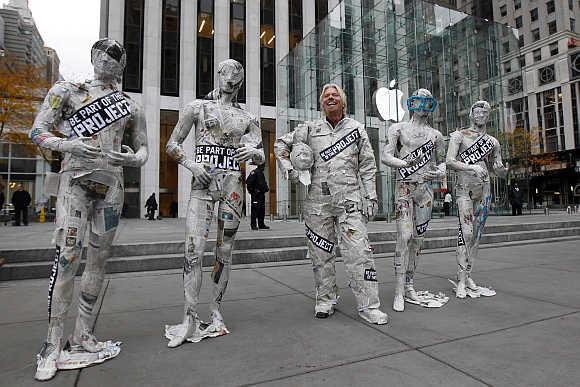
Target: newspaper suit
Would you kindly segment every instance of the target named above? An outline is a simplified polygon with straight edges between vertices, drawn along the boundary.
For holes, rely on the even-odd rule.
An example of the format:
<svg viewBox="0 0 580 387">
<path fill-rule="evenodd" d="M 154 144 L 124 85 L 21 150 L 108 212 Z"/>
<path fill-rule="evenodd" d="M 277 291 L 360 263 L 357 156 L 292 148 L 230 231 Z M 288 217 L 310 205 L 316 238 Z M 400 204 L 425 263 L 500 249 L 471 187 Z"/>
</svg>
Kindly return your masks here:
<svg viewBox="0 0 580 387">
<path fill-rule="evenodd" d="M 456 131 L 451 134 L 447 155 L 447 164 L 449 168 L 457 171 L 456 200 L 458 206 L 459 224 L 457 253 L 458 271 L 458 282 L 456 292 L 457 298 L 465 298 L 468 290 L 474 296 L 496 294 L 493 290 L 477 286 L 471 278 L 471 273 L 474 261 L 477 256 L 479 244 L 490 208 L 491 200 L 489 169 L 491 168 L 499 177 L 506 177 L 508 169 L 502 163 L 500 144 L 498 140 L 486 133 L 486 126 L 491 110 L 489 103 L 485 101 L 478 101 L 472 105 L 470 114 L 471 124 L 469 128 Z"/>
<path fill-rule="evenodd" d="M 311 148 L 314 154 L 314 162 L 311 168 L 311 182 L 304 208 L 309 257 L 312 261 L 316 291 L 315 315 L 319 318 L 326 318 L 332 314 L 338 297 L 335 270 L 336 246 L 338 242 L 345 265 L 349 285 L 355 296 L 360 316 L 368 322 L 379 324 L 387 324 L 388 316 L 378 309 L 380 305 L 376 270 L 369 242 L 366 224 L 368 218 L 375 215 L 377 208 L 375 177 L 376 168 L 374 155 L 365 128 L 359 122 L 346 117 L 346 97 L 340 87 L 334 84 L 324 85 L 320 99 L 326 118 L 300 125 L 294 131 L 280 137 L 275 141 L 274 150 L 280 166 L 290 179 L 298 181 L 298 173 L 289 156 L 294 146 L 305 144 Z"/>
<path fill-rule="evenodd" d="M 183 277 L 185 300 L 183 324 L 166 327 L 166 336 L 169 340 L 168 347 L 177 347 L 187 340 L 196 342 L 205 337 L 213 337 L 227 332 L 220 310 L 220 306 L 230 275 L 234 242 L 241 218 L 245 193 L 240 162 L 251 161 L 255 164 L 263 164 L 265 160 L 259 124 L 255 117 L 241 109 L 236 101 L 238 92 L 244 80 L 244 70 L 239 62 L 229 59 L 218 64 L 219 91 L 215 89 L 210 100 L 194 100 L 183 109 L 179 120 L 166 146 L 167 153 L 179 163 L 192 172 L 192 188 L 186 218 L 186 233 Z M 208 326 L 199 320 L 197 310 L 202 280 L 202 264 L 205 246 L 216 205 L 218 226 L 215 259 L 212 275 L 212 293 L 210 301 L 211 322 Z M 183 148 L 183 141 L 193 131 L 193 158 L 188 158 Z"/>
<path fill-rule="evenodd" d="M 436 107 L 436 101 L 427 89 L 418 89 L 407 101 L 408 109 L 414 113 L 410 121 L 392 125 L 387 131 L 387 143 L 384 149 L 382 163 L 396 169 L 396 179 L 395 196 L 397 240 L 394 260 L 396 283 L 393 307 L 394 311 L 403 311 L 405 298 L 411 302 L 419 303 L 420 298 L 414 288 L 414 276 L 424 236 L 427 230 L 433 206 L 433 195 L 432 180 L 443 178 L 446 173 L 444 140 L 440 132 L 431 127 L 427 121 L 430 114 Z"/>
<path fill-rule="evenodd" d="M 91 55 L 95 78 L 83 83 L 59 82 L 50 89 L 35 120 L 30 136 L 33 142 L 43 148 L 64 153 L 59 179 L 56 212 L 56 252 L 49 284 L 48 305 L 49 326 L 47 338 L 38 357 L 36 379 L 47 380 L 53 377 L 57 369 L 76 368 L 71 364 L 77 361 L 77 368 L 99 362 L 116 355 L 120 349 L 117 343 L 98 341 L 93 334 L 93 322 L 96 302 L 103 283 L 106 261 L 109 256 L 123 204 L 123 166 L 141 167 L 148 158 L 145 116 L 140 106 L 118 89 L 126 60 L 125 49 L 117 42 L 106 38 L 98 41 L 92 46 Z M 80 285 L 79 313 L 71 340 L 62 349 L 63 325 L 73 297 L 74 278 L 80 263 L 85 234 L 87 230 L 89 235 L 86 265 Z M 56 127 L 64 137 L 58 137 L 50 133 Z M 131 147 L 120 144 L 127 134 Z"/>
</svg>

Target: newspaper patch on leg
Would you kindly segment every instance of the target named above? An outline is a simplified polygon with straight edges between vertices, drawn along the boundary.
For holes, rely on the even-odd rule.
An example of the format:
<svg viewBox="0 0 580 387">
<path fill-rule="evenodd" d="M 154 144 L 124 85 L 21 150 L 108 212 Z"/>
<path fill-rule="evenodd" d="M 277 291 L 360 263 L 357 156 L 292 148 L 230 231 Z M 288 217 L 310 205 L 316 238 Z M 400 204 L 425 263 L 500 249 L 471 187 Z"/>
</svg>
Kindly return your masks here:
<svg viewBox="0 0 580 387">
<path fill-rule="evenodd" d="M 479 298 L 480 296 L 487 297 L 491 297 L 496 295 L 498 293 L 492 288 L 488 287 L 484 287 L 480 285 L 478 285 L 478 289 L 474 290 L 468 287 L 466 287 L 466 295 L 472 298 Z M 455 293 L 457 289 L 457 283 L 454 281 L 448 278 L 449 282 L 453 285 L 453 289 Z"/>
<path fill-rule="evenodd" d="M 221 326 L 215 326 L 209 323 L 199 322 L 199 329 L 194 330 L 194 332 L 185 340 L 189 342 L 197 343 L 206 338 L 213 338 L 229 334 L 230 333 L 226 326 L 222 324 Z M 183 324 L 179 324 L 175 325 L 165 325 L 165 337 L 170 341 L 174 338 L 181 332 L 187 328 Z"/>
<path fill-rule="evenodd" d="M 80 345 L 70 345 L 69 342 L 61 352 L 58 360 L 57 361 L 57 369 L 62 370 L 70 370 L 83 368 L 102 363 L 117 356 L 121 350 L 121 342 L 114 342 L 109 340 L 103 343 L 105 347 L 101 351 L 93 353 L 92 352 L 88 352 Z"/>
</svg>

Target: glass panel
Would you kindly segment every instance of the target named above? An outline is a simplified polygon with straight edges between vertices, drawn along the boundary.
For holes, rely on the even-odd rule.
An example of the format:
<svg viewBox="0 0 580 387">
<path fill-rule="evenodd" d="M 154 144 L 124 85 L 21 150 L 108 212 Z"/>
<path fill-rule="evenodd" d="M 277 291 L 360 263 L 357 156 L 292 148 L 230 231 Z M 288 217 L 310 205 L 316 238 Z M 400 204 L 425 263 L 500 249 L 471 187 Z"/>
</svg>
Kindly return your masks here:
<svg viewBox="0 0 580 387">
<path fill-rule="evenodd" d="M 246 31 L 245 12 L 245 0 L 230 0 L 230 58 L 234 59 L 241 63 L 244 68 L 244 72 L 246 71 L 245 66 L 246 61 L 245 58 L 246 53 L 245 50 Z M 238 102 L 245 103 L 246 82 L 244 82 L 237 95 Z"/>
<path fill-rule="evenodd" d="M 204 98 L 213 88 L 213 81 L 214 43 L 213 39 L 214 33 L 213 17 L 214 9 L 212 0 L 198 0 L 197 31 L 197 84 L 196 93 L 198 98 Z"/>
<path fill-rule="evenodd" d="M 163 0 L 162 31 L 161 66 L 161 94 L 171 96 L 179 96 L 179 69 L 180 47 L 180 0 Z"/>
<path fill-rule="evenodd" d="M 124 46 L 127 56 L 127 63 L 123 78 L 123 90 L 131 92 L 142 92 L 143 47 L 144 15 L 144 0 L 125 0 L 124 41 Z"/>
<path fill-rule="evenodd" d="M 178 194 L 178 165 L 173 158 L 169 157 L 165 149 L 167 143 L 178 121 L 179 115 L 179 111 L 161 110 L 160 115 L 160 126 L 159 137 L 160 135 L 159 150 L 159 215 L 163 217 L 173 217 L 177 215 L 172 212 L 172 207 L 177 208 Z"/>
</svg>

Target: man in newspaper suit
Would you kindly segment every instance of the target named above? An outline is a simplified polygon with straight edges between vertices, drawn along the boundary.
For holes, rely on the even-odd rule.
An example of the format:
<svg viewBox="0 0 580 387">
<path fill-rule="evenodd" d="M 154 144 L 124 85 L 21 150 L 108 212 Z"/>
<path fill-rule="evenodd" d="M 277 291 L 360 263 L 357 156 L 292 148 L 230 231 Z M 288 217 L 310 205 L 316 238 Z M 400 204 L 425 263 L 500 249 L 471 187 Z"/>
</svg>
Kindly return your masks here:
<svg viewBox="0 0 580 387">
<path fill-rule="evenodd" d="M 326 318 L 332 314 L 338 298 L 335 269 L 336 246 L 338 242 L 345 265 L 349 285 L 354 294 L 360 317 L 370 323 L 387 324 L 388 316 L 379 310 L 378 281 L 366 226 L 368 218 L 375 215 L 377 208 L 375 177 L 376 168 L 374 155 L 365 129 L 362 124 L 346 116 L 346 97 L 343 90 L 336 84 L 328 84 L 323 87 L 320 97 L 320 102 L 326 118 L 300 125 L 292 132 L 278 138 L 273 146 L 281 168 L 291 180 L 298 180 L 300 174 L 290 160 L 291 149 L 304 144 L 310 147 L 314 155 L 311 182 L 304 208 L 309 257 L 312 261 L 316 291 L 315 317 Z"/>
<path fill-rule="evenodd" d="M 457 171 L 456 197 L 459 215 L 459 226 L 457 251 L 458 273 L 458 281 L 456 292 L 457 298 L 465 298 L 467 294 L 474 297 L 495 295 L 495 291 L 481 286 L 477 286 L 471 277 L 471 273 L 474 261 L 477 256 L 479 244 L 490 208 L 491 200 L 489 168 L 491 168 L 499 177 L 506 177 L 508 169 L 502 164 L 501 149 L 498 140 L 486 133 L 486 125 L 490 115 L 491 107 L 487 101 L 478 101 L 472 105 L 470 112 L 471 126 L 466 129 L 458 130 L 451 134 L 447 155 L 447 167 Z"/>
<path fill-rule="evenodd" d="M 444 178 L 446 173 L 445 154 L 445 144 L 441 133 L 430 126 L 427 120 L 436 107 L 436 101 L 427 89 L 418 89 L 407 101 L 408 110 L 414 112 L 410 121 L 392 125 L 388 130 L 387 143 L 384 149 L 382 163 L 396 169 L 396 186 L 395 190 L 397 239 L 394 262 L 396 283 L 393 307 L 394 311 L 404 311 L 405 300 L 428 307 L 441 306 L 449 299 L 436 297 L 426 292 L 417 293 L 414 288 L 414 276 L 424 236 L 431 218 L 433 203 L 433 195 L 432 180 Z"/>
<path fill-rule="evenodd" d="M 237 94 L 244 80 L 244 69 L 240 63 L 230 58 L 218 64 L 219 87 L 207 100 L 195 100 L 186 106 L 166 146 L 167 153 L 179 163 L 192 172 L 192 188 L 186 218 L 185 256 L 183 274 L 185 300 L 183 324 L 166 327 L 166 336 L 169 340 L 168 347 L 176 347 L 187 341 L 197 342 L 206 337 L 213 337 L 228 333 L 220 309 L 222 299 L 230 276 L 233 246 L 240 222 L 245 193 L 240 162 L 250 161 L 258 165 L 265 162 L 260 128 L 257 119 L 240 108 L 237 102 Z M 212 276 L 212 293 L 209 306 L 211 323 L 202 323 L 198 316 L 199 295 L 202 282 L 202 264 L 205 247 L 216 204 L 218 225 L 215 260 Z M 193 131 L 193 158 L 188 157 L 182 144 Z"/>
<path fill-rule="evenodd" d="M 119 343 L 99 342 L 93 334 L 93 322 L 96 302 L 102 286 L 105 269 L 123 205 L 123 166 L 141 167 L 148 158 L 145 116 L 140 106 L 119 90 L 119 85 L 126 61 L 125 49 L 117 42 L 106 38 L 98 41 L 92 46 L 91 55 L 95 78 L 84 83 L 58 82 L 49 91 L 30 131 L 32 141 L 43 148 L 64 153 L 58 188 L 55 237 L 56 251 L 49 287 L 48 307 L 49 325 L 47 338 L 38 356 L 36 379 L 47 380 L 53 377 L 58 369 L 78 368 L 103 361 L 117 355 L 120 351 Z M 89 236 L 86 265 L 80 285 L 79 312 L 72 338 L 62 347 L 63 325 L 72 300 L 74 277 L 80 264 L 85 232 L 88 228 Z M 56 137 L 50 132 L 56 127 L 65 137 Z M 131 147 L 120 144 L 127 133 Z"/>
</svg>

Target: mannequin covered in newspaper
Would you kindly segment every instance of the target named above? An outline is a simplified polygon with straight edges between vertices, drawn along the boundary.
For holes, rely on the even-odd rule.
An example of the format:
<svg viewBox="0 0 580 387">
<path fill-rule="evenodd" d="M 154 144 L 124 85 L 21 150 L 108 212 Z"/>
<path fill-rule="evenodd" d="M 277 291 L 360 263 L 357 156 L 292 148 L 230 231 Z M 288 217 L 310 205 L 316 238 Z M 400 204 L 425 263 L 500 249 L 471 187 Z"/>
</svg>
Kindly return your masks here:
<svg viewBox="0 0 580 387">
<path fill-rule="evenodd" d="M 185 107 L 166 147 L 167 153 L 179 163 L 192 172 L 192 188 L 186 218 L 185 256 L 183 274 L 185 301 L 183 323 L 166 327 L 165 335 L 169 340 L 168 347 L 176 347 L 187 341 L 197 342 L 206 337 L 215 337 L 227 333 L 220 306 L 230 276 L 233 246 L 240 222 L 245 192 L 243 185 L 241 163 L 249 161 L 259 166 L 265 162 L 260 128 L 257 119 L 240 108 L 237 102 L 237 94 L 244 80 L 244 69 L 239 62 L 229 59 L 218 64 L 219 89 L 214 91 L 211 98 L 204 100 L 195 100 Z M 202 281 L 202 262 L 211 223 L 217 206 L 218 227 L 214 268 L 212 272 L 212 290 L 210 302 L 210 323 L 203 323 L 198 316 L 199 297 Z M 191 132 L 193 136 L 193 158 L 188 157 L 182 145 Z"/>
<path fill-rule="evenodd" d="M 49 283 L 48 306 L 49 325 L 47 338 L 38 356 L 36 379 L 47 380 L 53 377 L 58 369 L 80 368 L 115 357 L 120 351 L 119 342 L 99 342 L 93 334 L 93 323 L 97 300 L 104 280 L 105 269 L 123 206 L 123 166 L 140 167 L 146 162 L 148 156 L 145 117 L 141 107 L 119 89 L 119 84 L 126 61 L 125 51 L 121 44 L 105 37 L 92 46 L 91 55 L 95 78 L 83 83 L 59 82 L 50 89 L 40 109 L 30 133 L 31 140 L 42 148 L 65 153 L 58 183 L 56 222 L 57 228 L 55 233 L 56 253 Z M 87 261 L 80 285 L 79 310 L 73 335 L 63 348 L 64 321 L 73 298 L 74 277 L 80 264 L 86 231 L 88 231 Z M 51 132 L 56 127 L 64 137 L 58 137 Z M 120 144 L 125 137 L 130 139 L 130 146 Z"/>
<path fill-rule="evenodd" d="M 490 208 L 492 198 L 490 190 L 490 171 L 503 178 L 507 175 L 508 169 L 503 165 L 500 145 L 497 139 L 486 133 L 486 125 L 489 119 L 491 108 L 487 101 L 478 101 L 472 105 L 470 112 L 471 125 L 468 129 L 459 130 L 451 134 L 447 155 L 447 166 L 457 172 L 456 198 L 459 215 L 459 224 L 457 254 L 458 272 L 458 281 L 455 294 L 459 298 L 464 298 L 468 295 L 474 297 L 495 295 L 495 291 L 477 285 L 471 277 L 474 260 L 477 258 L 479 245 Z"/>
<path fill-rule="evenodd" d="M 422 244 L 431 216 L 433 205 L 433 193 L 432 180 L 444 178 L 446 174 L 445 153 L 445 144 L 441 133 L 430 126 L 427 120 L 437 105 L 429 90 L 419 88 L 407 101 L 408 110 L 414 113 L 409 121 L 392 125 L 387 131 L 387 143 L 383 151 L 382 163 L 396 169 L 396 180 L 395 197 L 397 240 L 394 262 L 396 282 L 393 309 L 397 311 L 404 311 L 405 300 L 412 303 L 428 307 L 440 307 L 448 301 L 448 297 L 434 295 L 426 291 L 417 292 L 414 287 L 414 275 L 417 265 Z"/>
</svg>

